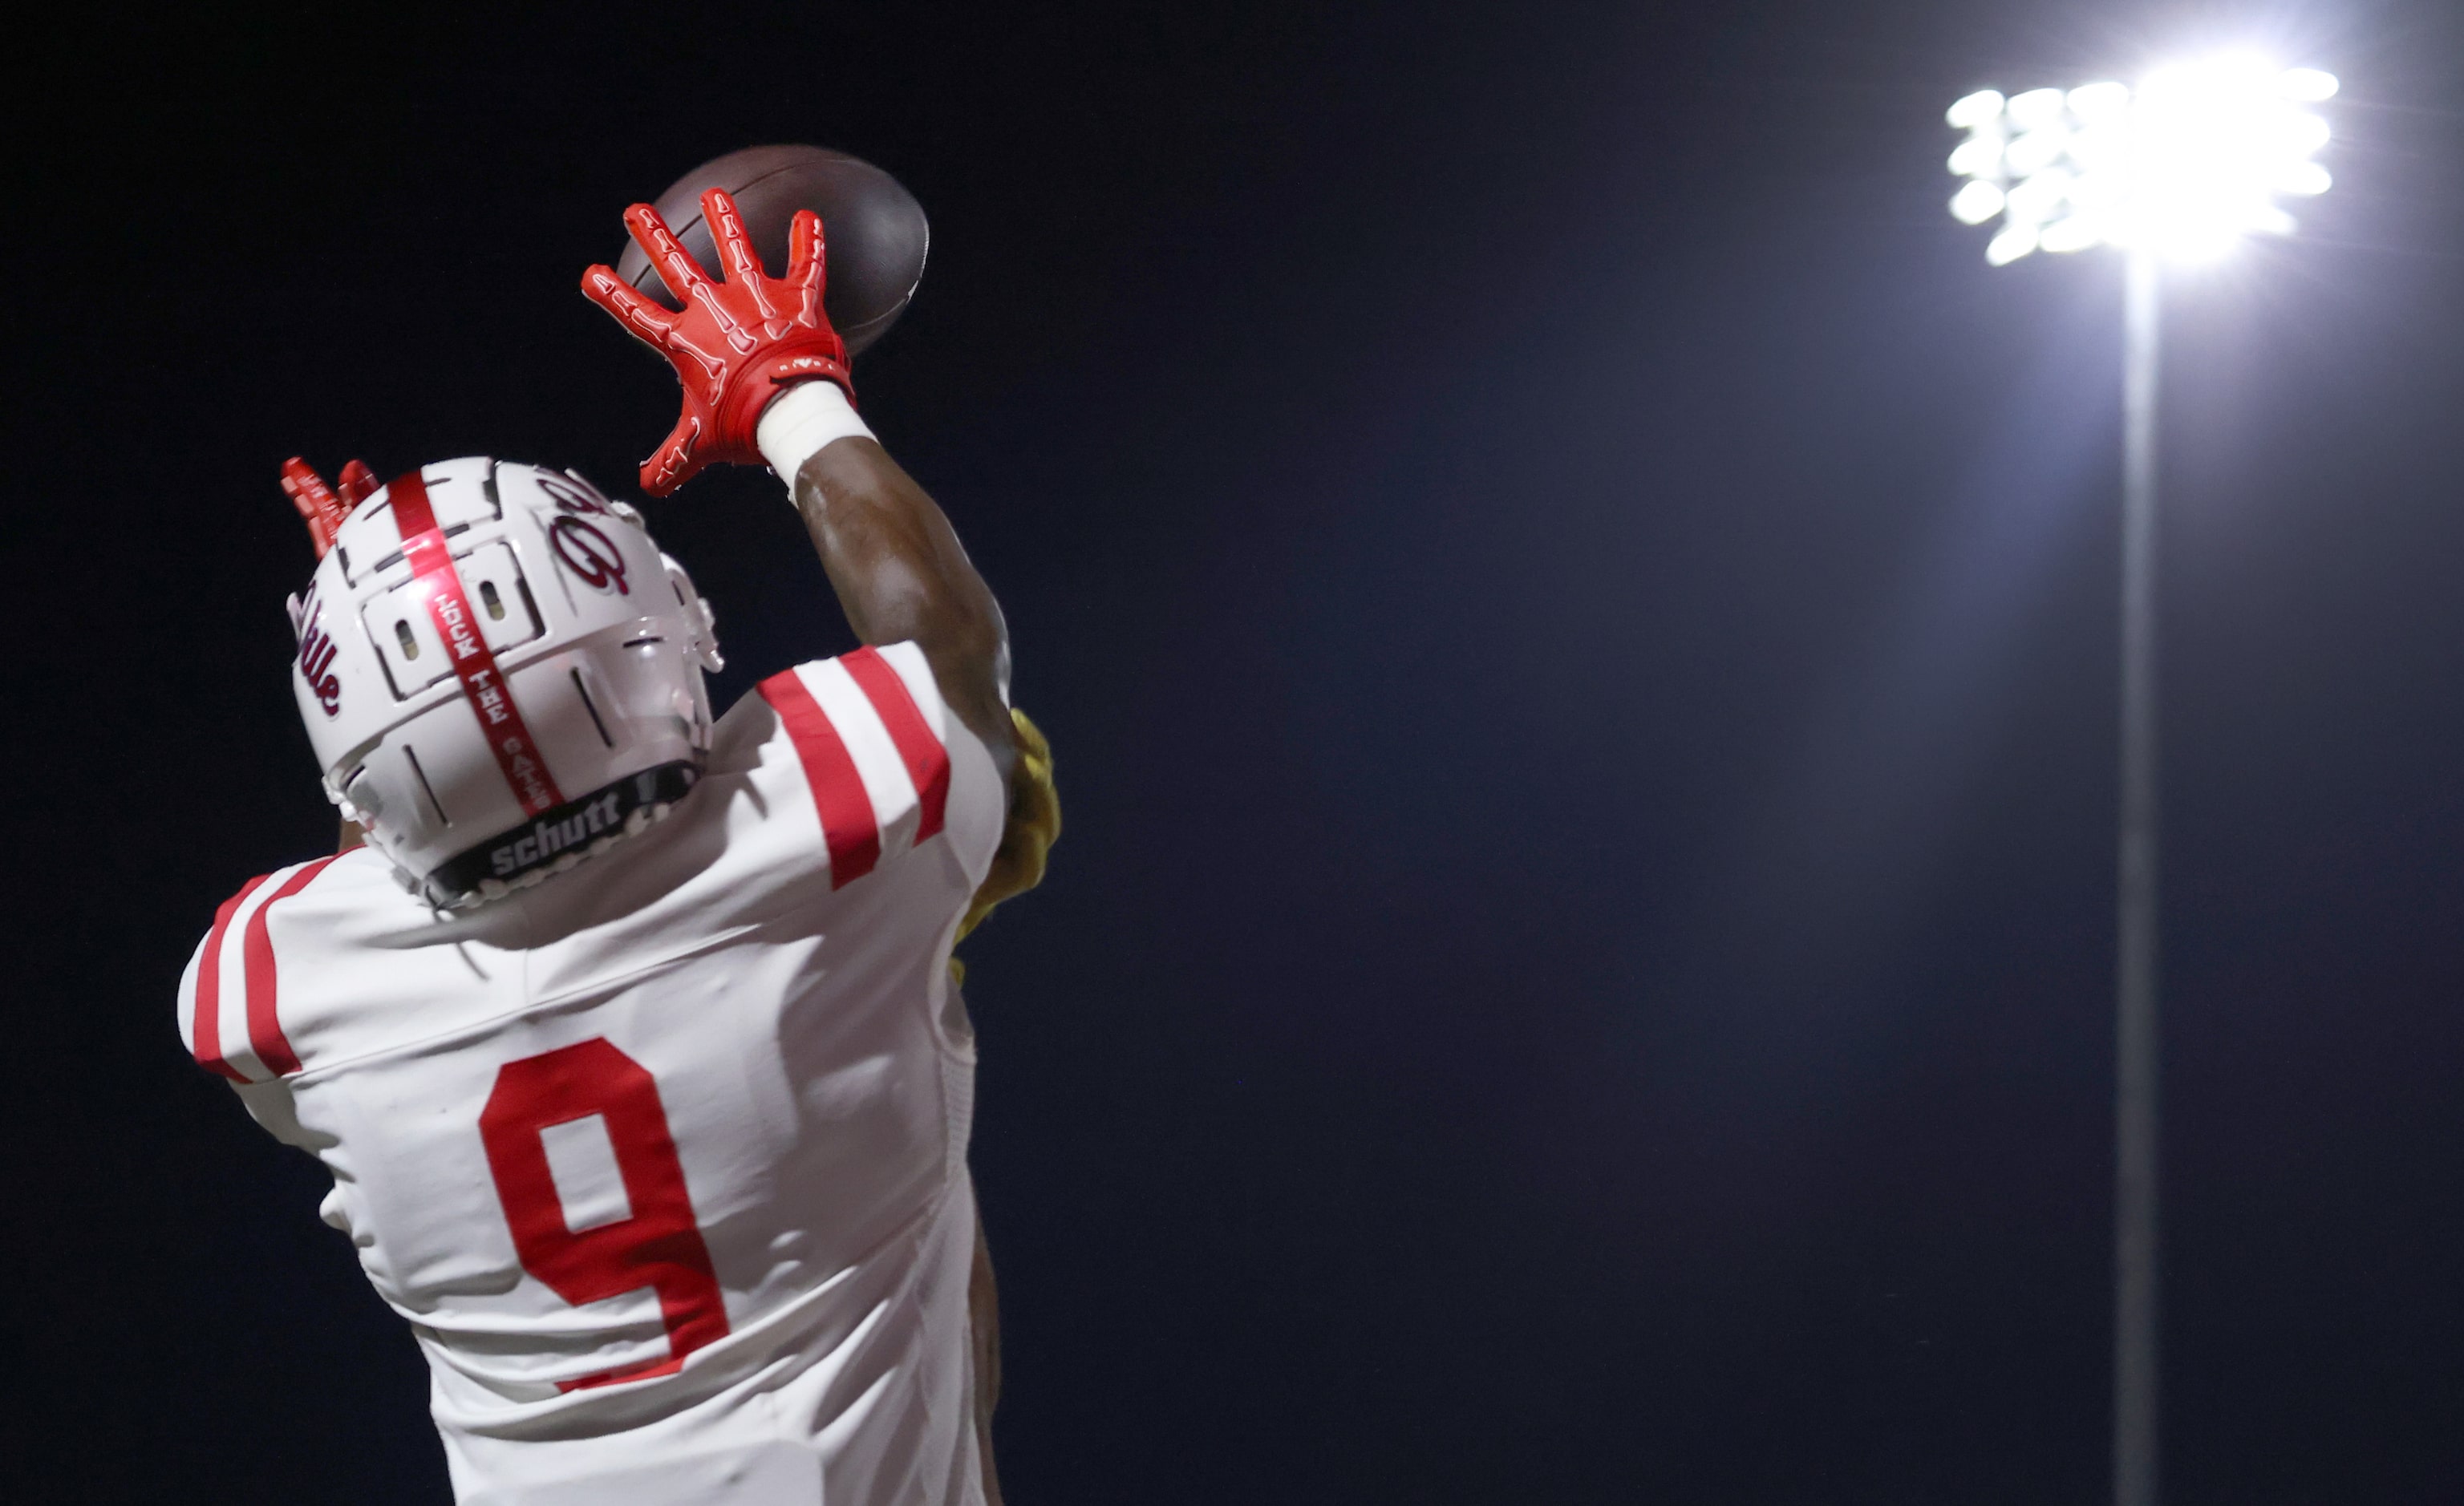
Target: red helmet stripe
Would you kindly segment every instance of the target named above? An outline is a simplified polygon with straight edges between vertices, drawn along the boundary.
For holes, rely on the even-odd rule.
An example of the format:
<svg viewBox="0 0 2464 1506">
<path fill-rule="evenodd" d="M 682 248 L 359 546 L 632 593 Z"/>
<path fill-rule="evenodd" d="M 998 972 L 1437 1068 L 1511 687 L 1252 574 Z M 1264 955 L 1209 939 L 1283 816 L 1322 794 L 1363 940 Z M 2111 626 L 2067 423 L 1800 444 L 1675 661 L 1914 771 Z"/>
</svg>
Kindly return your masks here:
<svg viewBox="0 0 2464 1506">
<path fill-rule="evenodd" d="M 435 520 L 421 472 L 414 470 L 393 480 L 387 492 L 407 559 L 426 588 L 424 595 L 432 621 L 489 746 L 526 816 L 534 816 L 565 802 L 527 728 L 478 626 L 478 619 L 468 602 L 446 540 Z"/>
</svg>

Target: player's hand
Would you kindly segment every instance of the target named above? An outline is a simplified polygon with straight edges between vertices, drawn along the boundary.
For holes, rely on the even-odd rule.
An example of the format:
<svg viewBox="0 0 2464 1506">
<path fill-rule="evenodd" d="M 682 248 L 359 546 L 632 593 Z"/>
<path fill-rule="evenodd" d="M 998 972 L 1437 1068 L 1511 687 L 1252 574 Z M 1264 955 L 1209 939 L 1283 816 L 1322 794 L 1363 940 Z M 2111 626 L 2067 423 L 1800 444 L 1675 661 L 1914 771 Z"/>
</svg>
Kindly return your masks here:
<svg viewBox="0 0 2464 1506">
<path fill-rule="evenodd" d="M 582 291 L 641 340 L 668 357 L 683 387 L 683 413 L 669 438 L 641 468 L 641 485 L 653 495 L 666 495 L 710 463 L 764 464 L 755 440 L 760 413 L 781 390 L 801 381 L 833 380 L 854 399 L 845 345 L 824 314 L 825 252 L 822 221 L 807 209 L 792 221 L 790 264 L 783 279 L 765 275 L 730 195 L 715 187 L 701 195 L 702 210 L 725 263 L 726 281 L 712 282 L 650 206 L 637 203 L 626 211 L 626 226 L 684 308 L 673 313 L 629 288 L 605 265 L 593 265 L 583 275 Z"/>
<path fill-rule="evenodd" d="M 381 488 L 371 470 L 357 458 L 348 462 L 340 475 L 341 492 L 340 496 L 298 456 L 288 458 L 281 469 L 280 485 L 309 529 L 317 557 L 321 560 L 330 549 L 335 535 L 351 510 Z"/>
</svg>

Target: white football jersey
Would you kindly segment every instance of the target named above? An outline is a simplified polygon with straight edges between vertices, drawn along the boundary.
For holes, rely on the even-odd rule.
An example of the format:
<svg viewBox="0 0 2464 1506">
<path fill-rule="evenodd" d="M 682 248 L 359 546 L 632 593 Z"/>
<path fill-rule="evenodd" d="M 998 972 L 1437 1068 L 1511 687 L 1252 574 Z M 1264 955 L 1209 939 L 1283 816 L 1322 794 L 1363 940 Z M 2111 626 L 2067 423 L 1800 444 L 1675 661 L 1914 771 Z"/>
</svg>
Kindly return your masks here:
<svg viewBox="0 0 2464 1506">
<path fill-rule="evenodd" d="M 322 1216 L 352 1238 L 369 1280 L 418 1337 L 458 1500 L 489 1506 L 800 1506 L 980 1501 L 965 1304 L 976 1216 L 966 1166 L 975 1059 L 946 966 L 956 928 L 1001 838 L 1005 793 L 988 751 L 947 709 L 919 649 L 904 644 L 805 665 L 771 678 L 719 720 L 706 775 L 664 821 L 542 884 L 469 911 L 436 912 L 402 889 L 383 856 L 364 848 L 263 876 L 222 906 L 181 984 L 180 1026 L 199 1062 L 231 1080 L 260 1124 L 322 1160 L 335 1179 Z M 540 830 L 542 845 L 588 838 Z"/>
</svg>

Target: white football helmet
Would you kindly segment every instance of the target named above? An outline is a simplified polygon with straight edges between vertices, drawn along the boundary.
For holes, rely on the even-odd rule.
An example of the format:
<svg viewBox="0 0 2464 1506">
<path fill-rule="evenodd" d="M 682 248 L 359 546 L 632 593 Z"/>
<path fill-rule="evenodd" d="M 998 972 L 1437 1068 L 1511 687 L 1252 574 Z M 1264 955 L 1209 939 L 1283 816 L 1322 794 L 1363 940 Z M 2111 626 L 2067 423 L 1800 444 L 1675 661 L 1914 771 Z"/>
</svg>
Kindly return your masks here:
<svg viewBox="0 0 2464 1506">
<path fill-rule="evenodd" d="M 395 480 L 353 508 L 291 614 L 298 641 L 293 684 L 329 797 L 394 864 L 407 886 L 439 907 L 473 905 L 562 870 L 662 816 L 698 778 L 710 742 L 712 718 L 702 674 L 720 666 L 710 610 L 680 565 L 658 551 L 633 509 L 606 498 L 576 474 L 474 456 L 429 465 Z"/>
</svg>

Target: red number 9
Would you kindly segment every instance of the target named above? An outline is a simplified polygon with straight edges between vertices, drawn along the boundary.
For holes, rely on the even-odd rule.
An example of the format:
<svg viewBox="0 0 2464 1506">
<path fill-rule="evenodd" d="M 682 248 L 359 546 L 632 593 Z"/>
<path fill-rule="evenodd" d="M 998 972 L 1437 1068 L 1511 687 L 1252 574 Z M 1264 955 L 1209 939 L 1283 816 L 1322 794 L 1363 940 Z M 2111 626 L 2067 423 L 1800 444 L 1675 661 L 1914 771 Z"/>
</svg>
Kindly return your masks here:
<svg viewBox="0 0 2464 1506">
<path fill-rule="evenodd" d="M 503 1065 L 479 1120 L 481 1138 L 522 1269 L 575 1305 L 603 1300 L 646 1288 L 655 1288 L 670 1344 L 670 1355 L 557 1384 L 566 1391 L 676 1372 L 688 1355 L 730 1332 L 724 1303 L 652 1077 L 603 1037 Z M 594 1115 L 603 1117 L 630 1210 L 628 1217 L 578 1233 L 571 1231 L 550 1169 L 541 1131 Z"/>
</svg>

